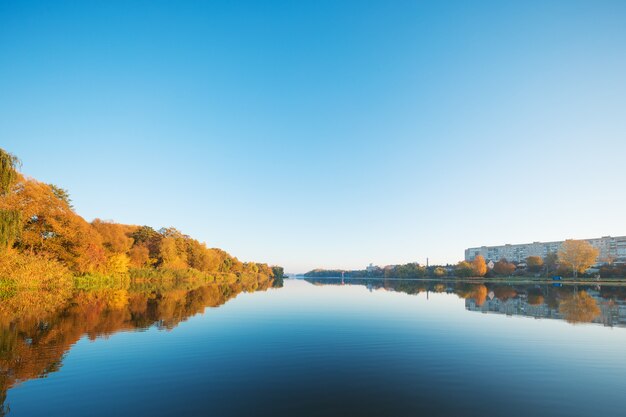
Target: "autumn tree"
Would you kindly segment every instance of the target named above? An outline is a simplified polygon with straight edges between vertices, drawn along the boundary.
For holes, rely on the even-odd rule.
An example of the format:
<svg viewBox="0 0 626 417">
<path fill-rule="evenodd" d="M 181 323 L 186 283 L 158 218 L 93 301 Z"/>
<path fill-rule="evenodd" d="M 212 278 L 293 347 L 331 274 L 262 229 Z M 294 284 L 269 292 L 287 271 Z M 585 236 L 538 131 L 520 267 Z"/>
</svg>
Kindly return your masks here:
<svg viewBox="0 0 626 417">
<path fill-rule="evenodd" d="M 134 240 L 130 237 L 127 234 L 128 227 L 124 225 L 112 222 L 104 221 L 96 218 L 91 224 L 100 235 L 101 237 L 104 248 L 110 253 L 117 254 L 127 253 L 133 244 Z"/>
<path fill-rule="evenodd" d="M 135 268 L 142 268 L 146 267 L 150 265 L 150 252 L 148 248 L 145 244 L 141 243 L 133 246 L 129 251 L 130 265 Z"/>
<path fill-rule="evenodd" d="M 503 275 L 510 275 L 514 272 L 516 268 L 515 264 L 509 262 L 505 259 L 504 258 L 496 262 L 493 269 L 496 274 Z"/>
<path fill-rule="evenodd" d="M 159 252 L 160 254 L 160 267 L 167 269 L 184 269 L 188 267 L 186 260 L 186 253 L 180 250 L 179 243 L 175 237 L 166 237 L 161 240 Z"/>
<path fill-rule="evenodd" d="M 539 272 L 543 269 L 544 262 L 542 258 L 538 256 L 530 256 L 526 258 L 526 262 L 528 270 L 535 273 Z"/>
<path fill-rule="evenodd" d="M 76 272 L 81 273 L 99 271 L 104 271 L 106 264 L 106 258 L 104 249 L 99 235 L 95 229 L 81 217 L 75 214 L 67 202 L 57 197 L 49 185 L 34 180 L 21 177 L 14 190 L 4 198 L 3 204 L 17 211 L 23 220 L 19 240 L 16 245 L 20 250 L 34 253 L 50 255 L 59 260 Z"/>
<path fill-rule="evenodd" d="M 186 239 L 187 260 L 189 267 L 205 272 L 209 271 L 211 267 L 211 261 L 209 252 L 205 244 L 201 243 L 194 239 Z"/>
<path fill-rule="evenodd" d="M 150 256 L 156 258 L 158 254 L 159 250 L 160 242 L 163 236 L 158 232 L 149 226 L 139 226 L 135 231 L 131 233 L 130 238 L 131 236 L 136 244 L 143 244 L 148 248 L 150 252 Z"/>
<path fill-rule="evenodd" d="M 155 230 L 148 226 L 129 226 L 97 219 L 90 223 L 74 212 L 67 190 L 24 177 L 15 170 L 19 162 L 16 157 L 0 148 L 0 249 L 4 252 L 0 258 L 4 263 L 5 271 L 14 271 L 11 276 L 16 277 L 33 276 L 40 280 L 39 272 L 29 275 L 28 271 L 41 271 L 41 265 L 48 263 L 52 269 L 66 268 L 76 274 L 94 273 L 127 274 L 129 266 L 137 268 L 154 267 L 172 270 L 163 272 L 178 277 L 187 274 L 194 277 L 220 276 L 226 282 L 251 289 L 271 286 L 274 273 L 268 265 L 251 262 L 243 263 L 222 250 L 211 248 L 172 227 Z M 424 268 L 416 264 L 406 265 L 406 274 L 423 274 Z"/>
<path fill-rule="evenodd" d="M 562 245 L 558 255 L 560 263 L 572 270 L 574 278 L 578 277 L 578 273 L 582 273 L 594 264 L 599 255 L 599 251 L 586 241 L 578 240 L 566 240 Z"/>
<path fill-rule="evenodd" d="M 478 277 L 481 277 L 485 275 L 487 271 L 487 266 L 485 260 L 485 258 L 481 255 L 476 255 L 476 256 L 472 262 L 472 266 L 473 274 Z"/>
</svg>

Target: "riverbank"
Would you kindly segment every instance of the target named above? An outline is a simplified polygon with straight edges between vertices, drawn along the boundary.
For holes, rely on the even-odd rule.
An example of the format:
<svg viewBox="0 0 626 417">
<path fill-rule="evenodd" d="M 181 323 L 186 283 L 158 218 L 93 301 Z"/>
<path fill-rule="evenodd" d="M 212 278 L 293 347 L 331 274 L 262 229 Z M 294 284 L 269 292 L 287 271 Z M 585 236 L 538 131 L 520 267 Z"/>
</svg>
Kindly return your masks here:
<svg viewBox="0 0 626 417">
<path fill-rule="evenodd" d="M 339 276 L 335 277 L 307 277 L 303 275 L 293 276 L 293 279 L 337 280 L 351 281 L 376 280 L 410 281 L 433 282 L 446 282 L 473 283 L 477 284 L 486 283 L 521 284 L 540 284 L 544 285 L 549 284 L 586 285 L 611 285 L 626 286 L 626 278 L 583 279 L 564 278 L 560 280 L 553 280 L 549 278 L 541 277 L 493 277 L 489 278 L 481 277 L 466 277 L 462 278 L 456 277 L 426 278 L 403 278 L 381 277 L 343 277 Z"/>
</svg>

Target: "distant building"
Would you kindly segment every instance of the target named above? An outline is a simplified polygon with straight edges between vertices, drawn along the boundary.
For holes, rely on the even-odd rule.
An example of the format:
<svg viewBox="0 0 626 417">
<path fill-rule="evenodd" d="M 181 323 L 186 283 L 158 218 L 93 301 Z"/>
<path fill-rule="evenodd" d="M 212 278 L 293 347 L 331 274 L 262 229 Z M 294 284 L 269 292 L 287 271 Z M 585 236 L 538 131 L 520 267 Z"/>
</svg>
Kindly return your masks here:
<svg viewBox="0 0 626 417">
<path fill-rule="evenodd" d="M 544 258 L 550 253 L 559 251 L 564 241 L 557 241 L 553 242 L 536 242 L 524 244 L 507 244 L 499 246 L 484 246 L 465 249 L 465 261 L 472 261 L 477 255 L 481 255 L 488 261 L 497 261 L 503 258 L 515 262 L 521 262 L 530 256 L 538 256 Z M 600 251 L 598 259 L 601 263 L 609 259 L 620 262 L 626 262 L 626 236 L 614 237 L 606 236 L 601 238 L 589 239 L 584 239 Z"/>
<path fill-rule="evenodd" d="M 370 272 L 373 271 L 377 270 L 378 268 L 379 267 L 375 266 L 371 263 L 366 267 L 366 271 Z"/>
</svg>

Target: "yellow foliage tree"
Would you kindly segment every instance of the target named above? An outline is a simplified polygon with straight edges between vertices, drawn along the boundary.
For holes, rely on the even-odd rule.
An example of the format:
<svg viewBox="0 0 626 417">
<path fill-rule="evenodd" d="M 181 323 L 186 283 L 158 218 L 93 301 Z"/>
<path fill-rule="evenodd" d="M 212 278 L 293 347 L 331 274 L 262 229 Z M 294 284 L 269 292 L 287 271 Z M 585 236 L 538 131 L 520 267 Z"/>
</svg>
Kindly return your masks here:
<svg viewBox="0 0 626 417">
<path fill-rule="evenodd" d="M 107 273 L 114 275 L 123 275 L 127 274 L 130 262 L 129 258 L 126 254 L 122 253 L 118 253 L 109 256 L 107 264 Z"/>
<path fill-rule="evenodd" d="M 60 287 L 66 289 L 71 287 L 71 273 L 65 266 L 48 256 L 42 255 L 33 255 L 20 253 L 14 249 L 8 249 L 0 258 L 0 282 L 5 286 L 14 290 L 40 290 L 59 291 Z"/>
<path fill-rule="evenodd" d="M 160 247 L 161 268 L 168 269 L 183 269 L 187 268 L 186 255 L 185 253 L 180 251 L 177 244 L 177 239 L 173 237 L 166 237 L 161 240 Z"/>
<path fill-rule="evenodd" d="M 599 255 L 599 251 L 586 241 L 578 240 L 566 240 L 563 244 L 558 254 L 559 262 L 569 268 L 572 269 L 574 277 L 578 277 L 578 273 L 582 273 L 595 263 Z"/>
</svg>

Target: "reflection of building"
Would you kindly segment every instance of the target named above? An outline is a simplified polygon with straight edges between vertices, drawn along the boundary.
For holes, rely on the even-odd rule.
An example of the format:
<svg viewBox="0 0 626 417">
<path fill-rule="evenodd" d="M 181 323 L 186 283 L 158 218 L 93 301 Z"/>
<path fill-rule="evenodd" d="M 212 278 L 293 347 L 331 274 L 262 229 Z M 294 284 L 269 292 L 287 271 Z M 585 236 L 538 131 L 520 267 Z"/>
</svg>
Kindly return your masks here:
<svg viewBox="0 0 626 417">
<path fill-rule="evenodd" d="M 467 310 L 486 313 L 491 313 L 532 317 L 536 318 L 559 319 L 566 319 L 558 308 L 551 307 L 544 303 L 534 305 L 529 303 L 524 295 L 512 298 L 503 301 L 497 298 L 488 297 L 479 307 L 474 299 L 470 298 L 465 300 L 465 306 Z M 626 300 L 608 300 L 600 296 L 599 292 L 592 290 L 585 290 L 595 301 L 600 310 L 600 314 L 592 322 L 612 327 L 626 327 Z"/>
<path fill-rule="evenodd" d="M 554 242 L 536 242 L 525 244 L 509 244 L 498 246 L 484 246 L 465 249 L 465 261 L 472 261 L 477 255 L 481 255 L 487 260 L 497 261 L 503 258 L 512 261 L 520 262 L 524 260 L 529 256 L 538 256 L 545 258 L 550 252 L 558 252 L 564 241 L 558 241 Z M 610 258 L 614 260 L 626 262 L 626 236 L 614 237 L 606 236 L 601 238 L 589 239 L 584 239 L 600 251 L 599 260 L 602 261 Z"/>
</svg>

